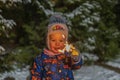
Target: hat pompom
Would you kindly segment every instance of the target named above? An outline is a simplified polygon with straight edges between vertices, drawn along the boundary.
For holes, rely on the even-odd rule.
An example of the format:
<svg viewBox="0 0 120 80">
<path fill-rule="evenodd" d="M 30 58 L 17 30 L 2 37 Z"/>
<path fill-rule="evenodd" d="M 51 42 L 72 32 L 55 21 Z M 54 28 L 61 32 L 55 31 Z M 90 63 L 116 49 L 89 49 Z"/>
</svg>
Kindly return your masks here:
<svg viewBox="0 0 120 80">
<path fill-rule="evenodd" d="M 51 16 L 49 20 L 49 25 L 56 23 L 66 24 L 67 22 L 66 18 L 60 15 L 56 14 L 55 14 Z"/>
</svg>

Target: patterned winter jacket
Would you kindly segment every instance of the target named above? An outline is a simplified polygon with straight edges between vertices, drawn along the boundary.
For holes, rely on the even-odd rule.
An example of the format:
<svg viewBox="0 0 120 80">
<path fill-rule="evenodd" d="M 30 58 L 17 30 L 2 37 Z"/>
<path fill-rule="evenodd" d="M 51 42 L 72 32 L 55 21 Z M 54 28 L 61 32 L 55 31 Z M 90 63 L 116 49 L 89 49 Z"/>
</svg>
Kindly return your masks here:
<svg viewBox="0 0 120 80">
<path fill-rule="evenodd" d="M 75 69 L 79 69 L 81 67 L 82 63 L 82 58 L 79 56 L 77 60 L 76 60 L 72 57 L 69 55 L 70 54 L 66 52 L 65 54 L 60 54 L 52 56 L 50 56 L 46 54 L 45 54 L 43 51 L 40 55 L 35 58 L 32 69 L 31 70 L 31 80 L 74 80 L 73 74 L 72 70 Z"/>
</svg>

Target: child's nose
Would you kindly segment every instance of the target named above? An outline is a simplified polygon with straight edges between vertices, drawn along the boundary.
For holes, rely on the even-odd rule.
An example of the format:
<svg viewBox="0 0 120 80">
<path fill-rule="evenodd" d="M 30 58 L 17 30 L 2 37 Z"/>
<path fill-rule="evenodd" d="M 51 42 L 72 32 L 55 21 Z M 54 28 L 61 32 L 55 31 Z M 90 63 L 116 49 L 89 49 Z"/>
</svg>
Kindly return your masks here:
<svg viewBox="0 0 120 80">
<path fill-rule="evenodd" d="M 56 46 L 59 46 L 61 44 L 58 42 L 56 42 Z"/>
</svg>

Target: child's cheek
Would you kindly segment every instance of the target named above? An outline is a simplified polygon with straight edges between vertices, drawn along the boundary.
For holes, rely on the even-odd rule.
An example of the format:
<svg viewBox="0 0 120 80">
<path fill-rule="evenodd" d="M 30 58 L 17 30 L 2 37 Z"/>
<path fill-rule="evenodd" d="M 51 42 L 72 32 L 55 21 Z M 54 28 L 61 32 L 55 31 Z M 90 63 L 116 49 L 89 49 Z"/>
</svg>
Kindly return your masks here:
<svg viewBox="0 0 120 80">
<path fill-rule="evenodd" d="M 65 47 L 64 43 L 61 45 L 61 49 L 64 49 Z"/>
</svg>

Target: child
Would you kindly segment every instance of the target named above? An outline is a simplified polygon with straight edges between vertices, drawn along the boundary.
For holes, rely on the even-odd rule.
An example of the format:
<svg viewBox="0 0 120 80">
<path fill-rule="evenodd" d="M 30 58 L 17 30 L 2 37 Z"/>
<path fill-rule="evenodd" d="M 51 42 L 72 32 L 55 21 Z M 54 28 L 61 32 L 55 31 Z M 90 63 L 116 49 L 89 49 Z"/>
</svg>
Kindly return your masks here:
<svg viewBox="0 0 120 80">
<path fill-rule="evenodd" d="M 33 67 L 31 70 L 31 80 L 74 80 L 73 74 L 72 70 L 75 69 L 79 69 L 81 67 L 82 63 L 82 59 L 80 55 L 79 56 L 79 52 L 71 45 L 70 47 L 67 43 L 68 35 L 68 29 L 67 27 L 65 18 L 59 15 L 54 15 L 50 17 L 48 28 L 47 39 L 47 46 L 48 48 L 43 51 L 40 55 L 36 57 L 34 62 Z"/>
</svg>

